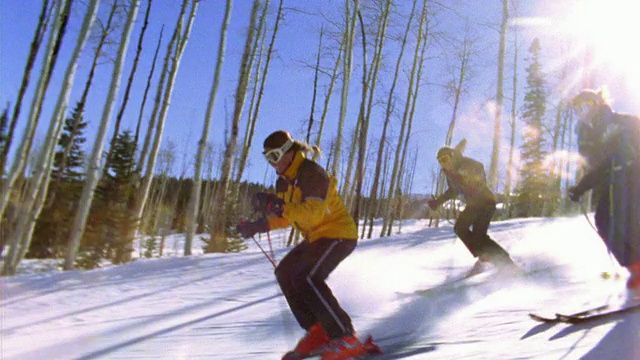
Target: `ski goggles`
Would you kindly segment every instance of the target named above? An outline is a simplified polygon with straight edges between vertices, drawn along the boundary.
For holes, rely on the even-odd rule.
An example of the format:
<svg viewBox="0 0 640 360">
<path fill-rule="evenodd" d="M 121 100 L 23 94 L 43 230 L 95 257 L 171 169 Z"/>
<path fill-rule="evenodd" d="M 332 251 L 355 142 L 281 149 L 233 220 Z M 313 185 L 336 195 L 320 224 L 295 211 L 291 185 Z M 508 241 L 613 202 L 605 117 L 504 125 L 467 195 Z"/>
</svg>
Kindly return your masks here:
<svg viewBox="0 0 640 360">
<path fill-rule="evenodd" d="M 287 153 L 294 143 L 293 140 L 289 139 L 286 143 L 284 143 L 281 147 L 268 150 L 269 151 L 264 151 L 263 154 L 268 161 L 272 164 L 278 163 L 286 153 Z"/>
</svg>

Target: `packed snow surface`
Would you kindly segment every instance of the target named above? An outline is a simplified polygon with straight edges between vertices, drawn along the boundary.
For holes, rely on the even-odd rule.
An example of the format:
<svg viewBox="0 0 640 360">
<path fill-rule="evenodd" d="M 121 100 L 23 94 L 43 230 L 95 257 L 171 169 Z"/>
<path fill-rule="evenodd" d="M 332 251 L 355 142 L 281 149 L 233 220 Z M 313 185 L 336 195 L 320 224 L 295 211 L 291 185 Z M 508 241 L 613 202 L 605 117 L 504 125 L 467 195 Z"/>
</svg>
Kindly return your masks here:
<svg viewBox="0 0 640 360">
<path fill-rule="evenodd" d="M 414 348 L 428 349 L 403 357 L 409 359 L 640 359 L 640 312 L 581 325 L 541 324 L 529 319 L 528 312 L 550 315 L 559 312 L 569 313 L 604 303 L 624 303 L 630 298 L 624 286 L 628 273 L 615 263 L 584 216 L 566 218 L 520 219 L 492 223 L 489 234 L 507 250 L 526 274 L 518 277 L 489 274 L 451 286 L 438 286 L 468 271 L 475 261 L 456 237 L 449 222 L 429 229 L 427 220 L 409 220 L 391 237 L 360 240 L 358 247 L 332 274 L 327 282 L 350 315 L 361 338 L 370 335 L 387 345 L 400 340 Z M 109 266 L 91 271 L 42 271 L 43 262 L 23 261 L 18 276 L 2 278 L 2 304 L 0 358 L 8 360 L 76 359 L 279 359 L 303 334 L 289 310 L 275 280 L 272 265 L 250 239 L 247 251 L 230 254 L 201 254 L 200 245 L 194 246 L 195 256 L 181 257 L 183 236 L 177 234 L 166 238 L 164 258 L 140 259 L 121 266 Z M 288 232 L 272 232 L 271 237 L 277 261 L 290 250 L 283 245 Z M 269 241 L 263 234 L 258 242 L 269 252 Z M 602 272 L 619 275 L 604 280 Z"/>
</svg>

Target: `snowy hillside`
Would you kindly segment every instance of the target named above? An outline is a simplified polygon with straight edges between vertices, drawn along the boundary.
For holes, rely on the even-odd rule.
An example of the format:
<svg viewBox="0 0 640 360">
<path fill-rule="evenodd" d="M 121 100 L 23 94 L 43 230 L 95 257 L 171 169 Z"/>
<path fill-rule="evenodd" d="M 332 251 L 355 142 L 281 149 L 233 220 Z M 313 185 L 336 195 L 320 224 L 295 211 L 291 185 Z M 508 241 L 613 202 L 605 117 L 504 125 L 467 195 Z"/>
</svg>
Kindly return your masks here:
<svg viewBox="0 0 640 360">
<path fill-rule="evenodd" d="M 626 271 L 616 268 L 584 216 L 570 218 L 513 220 L 491 224 L 490 234 L 505 247 L 528 274 L 516 279 L 493 277 L 468 282 L 458 287 L 444 286 L 416 295 L 415 291 L 435 287 L 471 267 L 473 260 L 459 240 L 455 240 L 451 225 L 428 229 L 425 222 L 415 221 L 405 224 L 402 234 L 387 238 L 360 241 L 358 249 L 329 277 L 329 285 L 351 316 L 362 338 L 371 333 L 383 346 L 402 340 L 415 351 L 405 353 L 407 359 L 640 359 L 640 312 L 612 319 L 580 325 L 542 324 L 531 321 L 527 313 L 571 312 L 610 301 L 624 302 L 627 295 L 625 289 Z M 295 344 L 302 334 L 279 291 L 270 264 L 253 245 L 248 252 L 223 255 L 199 255 L 136 261 L 125 265 L 84 272 L 46 272 L 2 278 L 2 312 L 0 358 L 8 360 L 79 359 L 277 359 Z M 181 250 L 180 236 L 175 234 L 164 246 Z M 621 277 L 604 280 L 600 273 L 620 271 Z M 276 250 L 276 259 L 282 258 L 288 249 Z M 276 244 L 282 243 L 281 234 L 271 234 Z M 262 245 L 269 247 L 263 236 Z"/>
</svg>

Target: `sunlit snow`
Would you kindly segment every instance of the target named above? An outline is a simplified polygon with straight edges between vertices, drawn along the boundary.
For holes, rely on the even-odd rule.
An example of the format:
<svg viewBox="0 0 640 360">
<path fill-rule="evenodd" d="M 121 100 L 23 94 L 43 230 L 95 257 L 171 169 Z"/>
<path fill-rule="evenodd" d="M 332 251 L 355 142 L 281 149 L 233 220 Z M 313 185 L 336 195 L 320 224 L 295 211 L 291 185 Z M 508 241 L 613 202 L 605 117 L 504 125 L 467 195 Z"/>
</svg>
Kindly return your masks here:
<svg viewBox="0 0 640 360">
<path fill-rule="evenodd" d="M 413 359 L 640 359 L 640 312 L 584 325 L 542 324 L 532 321 L 527 314 L 533 312 L 550 315 L 556 312 L 572 312 L 606 302 L 625 302 L 628 294 L 625 289 L 626 271 L 616 266 L 584 216 L 548 219 L 518 219 L 492 223 L 490 233 L 528 274 L 519 278 L 503 278 L 490 275 L 456 287 L 444 286 L 417 296 L 414 291 L 432 288 L 467 270 L 474 262 L 448 223 L 438 228 L 427 228 L 427 220 L 405 222 L 400 235 L 361 241 L 357 249 L 329 278 L 329 284 L 345 309 L 349 312 L 361 337 L 371 335 L 385 345 L 402 339 L 415 348 L 429 349 L 402 358 Z M 122 266 L 111 266 L 92 271 L 34 272 L 33 267 L 42 263 L 23 261 L 19 276 L 2 278 L 2 313 L 0 358 L 8 360 L 79 359 L 278 359 L 295 344 L 303 332 L 292 317 L 275 281 L 271 264 L 249 239 L 249 250 L 235 254 L 201 254 L 200 244 L 193 247 L 196 255 L 181 258 L 183 236 L 174 234 L 166 239 L 164 258 L 138 260 Z M 285 232 L 270 234 L 276 248 L 276 258 L 281 259 L 289 249 L 282 249 Z M 621 274 L 618 278 L 603 279 L 602 272 Z M 259 242 L 268 250 L 266 235 Z"/>
</svg>

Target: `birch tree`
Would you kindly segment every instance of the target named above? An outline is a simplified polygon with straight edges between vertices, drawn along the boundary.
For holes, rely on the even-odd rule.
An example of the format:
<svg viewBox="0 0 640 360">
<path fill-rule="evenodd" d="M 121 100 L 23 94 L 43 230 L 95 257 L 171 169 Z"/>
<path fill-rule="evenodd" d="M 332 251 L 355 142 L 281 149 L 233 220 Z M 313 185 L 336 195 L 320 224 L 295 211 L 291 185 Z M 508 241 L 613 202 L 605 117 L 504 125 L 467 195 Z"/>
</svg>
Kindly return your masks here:
<svg viewBox="0 0 640 360">
<path fill-rule="evenodd" d="M 419 27 L 415 48 L 414 56 L 410 72 L 404 111 L 394 159 L 392 166 L 391 177 L 388 192 L 386 213 L 381 231 L 381 237 L 385 236 L 390 233 L 393 219 L 394 199 L 399 180 L 402 150 L 405 137 L 408 136 L 407 132 L 407 128 L 409 120 L 409 115 L 412 101 L 411 101 L 416 79 L 416 74 L 419 62 L 421 50 L 421 45 L 425 36 L 424 30 L 427 19 L 428 0 L 424 0 L 420 18 Z"/>
<path fill-rule="evenodd" d="M 212 84 L 203 127 L 202 136 L 199 142 L 195 162 L 194 182 L 190 197 L 186 219 L 187 223 L 186 236 L 184 247 L 184 256 L 190 256 L 193 239 L 195 235 L 198 217 L 198 210 L 200 206 L 200 196 L 202 184 L 202 170 L 206 152 L 211 122 L 212 119 L 224 61 L 226 48 L 227 34 L 233 2 L 232 0 L 226 0 L 225 14 L 221 26 L 217 57 Z"/>
<path fill-rule="evenodd" d="M 87 217 L 92 203 L 94 192 L 101 175 L 101 168 L 100 164 L 104 145 L 104 140 L 106 136 L 110 119 L 116 96 L 118 91 L 128 45 L 135 20 L 137 16 L 140 0 L 133 0 L 131 4 L 125 24 L 121 34 L 120 45 L 115 61 L 111 84 L 109 90 L 92 154 L 87 166 L 87 178 L 83 187 L 78 209 L 70 232 L 70 236 L 64 264 L 64 269 L 69 270 L 73 269 L 76 255 L 79 249 L 80 241 L 85 229 Z"/>
<path fill-rule="evenodd" d="M 353 132 L 349 155 L 348 158 L 344 176 L 342 196 L 345 202 L 346 207 L 350 212 L 352 209 L 352 201 L 354 193 L 354 189 L 351 188 L 351 176 L 356 152 L 360 144 L 360 136 L 362 133 L 363 120 L 365 113 L 367 95 L 369 83 L 368 82 L 368 75 L 366 30 L 360 9 L 357 9 L 356 15 L 358 18 L 360 23 L 362 42 L 362 63 L 361 98 L 358 117 L 357 117 L 355 129 Z M 354 219 L 357 225 L 358 219 Z M 366 148 L 366 143 L 364 147 Z"/>
<path fill-rule="evenodd" d="M 498 182 L 498 172 L 502 130 L 502 111 L 504 99 L 504 65 L 506 41 L 507 28 L 509 17 L 508 4 L 509 0 L 502 0 L 502 20 L 500 30 L 500 42 L 498 56 L 497 80 L 496 91 L 496 98 L 494 124 L 493 145 L 491 160 L 490 164 L 488 184 L 492 190 L 497 190 Z"/>
<path fill-rule="evenodd" d="M 25 169 L 42 109 L 45 95 L 50 82 L 51 76 L 57 60 L 57 55 L 63 38 L 65 34 L 72 0 L 62 0 L 57 2 L 54 12 L 54 22 L 43 61 L 43 65 L 31 104 L 27 122 L 23 131 L 23 135 L 7 178 L 2 184 L 0 211 L 0 217 L 5 214 L 5 210 L 17 179 L 21 176 Z"/>
<path fill-rule="evenodd" d="M 385 114 L 382 131 L 378 146 L 377 159 L 381 159 L 386 152 L 385 147 L 387 140 L 387 132 L 390 122 L 394 103 L 395 91 L 402 63 L 403 56 L 406 46 L 409 33 L 410 32 L 417 3 L 417 0 L 413 0 L 411 11 L 408 18 L 406 27 L 402 38 L 393 76 L 391 85 L 387 95 Z M 373 204 L 377 201 L 383 161 L 377 161 L 375 166 L 373 183 L 371 187 L 370 200 Z M 373 229 L 373 219 L 377 212 L 369 214 L 369 228 L 367 238 L 371 238 Z M 382 176 L 383 181 L 386 178 Z"/>
<path fill-rule="evenodd" d="M 414 61 L 418 62 L 416 78 L 415 84 L 413 90 L 409 89 L 407 103 L 410 103 L 410 108 L 407 115 L 405 110 L 404 117 L 408 117 L 407 122 L 407 128 L 406 135 L 401 146 L 402 152 L 400 163 L 396 193 L 400 195 L 398 200 L 399 202 L 398 211 L 395 213 L 396 205 L 393 206 L 389 223 L 387 236 L 391 235 L 392 226 L 394 218 L 401 219 L 404 195 L 403 194 L 402 179 L 406 176 L 406 159 L 408 150 L 415 110 L 421 86 L 422 72 L 424 68 L 425 56 L 428 43 L 428 35 L 427 9 L 427 4 L 425 1 L 423 13 L 424 20 L 421 24 L 421 28 L 419 32 L 417 47 L 421 49 L 418 57 Z M 391 203 L 395 204 L 396 200 L 394 198 Z M 414 82 L 411 78 L 410 85 Z M 400 223 L 398 229 L 402 229 Z M 423 32 L 422 36 L 419 34 Z"/>
<path fill-rule="evenodd" d="M 0 175 L 4 175 L 5 168 L 8 154 L 13 140 L 13 136 L 22 107 L 22 102 L 27 89 L 39 50 L 48 26 L 49 19 L 53 9 L 52 3 L 48 0 L 43 0 L 41 11 L 38 18 L 38 22 L 30 46 L 30 48 L 21 83 L 18 92 L 15 105 L 12 114 L 6 137 L 6 141 L 3 145 L 0 155 Z"/>
<path fill-rule="evenodd" d="M 357 224 L 360 217 L 360 210 L 362 191 L 362 186 L 365 168 L 365 158 L 369 126 L 379 72 L 382 61 L 382 55 L 386 39 L 386 33 L 392 4 L 391 0 L 387 0 L 381 10 L 379 27 L 374 46 L 374 53 L 371 66 L 370 83 L 362 88 L 370 88 L 368 94 L 363 90 L 363 102 L 361 119 L 362 125 L 359 140 L 359 148 L 358 161 L 356 175 L 356 206 L 354 214 Z M 364 26 L 362 23 L 363 43 L 366 42 L 364 35 Z"/>
<path fill-rule="evenodd" d="M 320 147 L 325 123 L 329 108 L 330 101 L 332 97 L 333 91 L 334 86 L 336 81 L 341 62 L 341 58 L 343 54 L 344 46 L 344 41 L 340 41 L 338 53 L 337 53 L 334 65 L 332 72 L 330 76 L 329 83 L 325 98 L 324 100 L 322 113 L 319 122 L 317 134 L 314 143 L 317 147 Z M 317 152 L 314 156 L 314 160 L 317 160 L 319 155 Z"/>
<path fill-rule="evenodd" d="M 346 26 L 344 39 L 345 43 L 345 50 L 343 60 L 343 83 L 341 95 L 341 102 L 338 123 L 337 134 L 334 149 L 334 156 L 335 160 L 332 167 L 332 172 L 334 176 L 338 176 L 342 147 L 342 139 L 348 101 L 348 94 L 352 67 L 353 47 L 357 14 L 359 10 L 359 0 L 349 0 L 345 0 L 345 22 Z M 354 10 L 351 14 L 349 3 L 352 1 L 354 2 Z M 347 188 L 346 185 L 343 190 Z"/>
<path fill-rule="evenodd" d="M 515 147 L 517 128 L 517 96 L 518 74 L 518 56 L 519 48 L 518 31 L 517 22 L 513 30 L 514 37 L 513 46 L 514 50 L 513 59 L 512 86 L 511 114 L 509 123 L 510 127 L 510 134 L 509 153 L 507 163 L 507 177 L 505 187 L 505 192 L 507 212 L 507 216 L 511 218 L 511 205 L 512 201 L 511 197 L 512 189 L 512 182 L 515 175 L 515 171 L 514 158 L 516 149 Z M 517 12 L 514 17 L 518 19 Z"/>
<path fill-rule="evenodd" d="M 273 30 L 270 41 L 268 50 L 266 56 L 264 68 L 261 75 L 261 79 L 255 106 L 252 115 L 250 116 L 251 122 L 251 126 L 247 134 L 240 159 L 236 179 L 236 184 L 238 186 L 242 177 L 249 151 L 251 147 L 256 124 L 266 83 L 275 45 L 283 10 L 283 0 L 280 0 L 279 3 Z"/>
<path fill-rule="evenodd" d="M 161 143 L 164 128 L 175 83 L 183 54 L 189 38 L 194 20 L 197 12 L 199 2 L 196 0 L 183 0 L 173 37 L 168 47 L 164 68 L 169 70 L 167 74 L 166 83 L 163 94 L 155 130 L 154 139 L 150 149 L 145 174 L 141 183 L 140 188 L 137 192 L 132 213 L 135 219 L 141 219 L 146 205 L 149 192 L 154 176 L 155 165 Z M 184 20 L 189 3 L 191 3 L 191 8 L 187 22 L 185 25 Z M 128 235 L 128 241 L 133 241 L 133 238 L 138 231 L 137 230 L 133 233 Z M 169 67 L 169 57 L 174 57 Z M 158 86 L 162 87 L 162 83 Z"/>
<path fill-rule="evenodd" d="M 128 77 L 127 84 L 123 95 L 123 99 L 115 119 L 115 121 L 112 138 L 109 143 L 109 149 L 105 159 L 104 170 L 108 169 L 110 164 L 111 158 L 116 141 L 117 138 L 120 132 L 120 125 L 129 100 L 130 93 L 138 66 L 143 47 L 142 46 L 148 25 L 151 8 L 153 0 L 148 0 L 144 19 L 138 39 L 137 45 L 132 67 Z"/>
<path fill-rule="evenodd" d="M 90 67 L 89 74 L 85 83 L 80 99 L 77 105 L 76 112 L 78 116 L 74 117 L 74 123 L 70 133 L 71 137 L 68 142 L 62 153 L 60 161 L 60 167 L 62 168 L 66 167 L 66 163 L 74 145 L 74 138 L 77 133 L 77 127 L 80 126 L 86 103 L 93 81 L 98 63 L 99 60 L 102 54 L 102 50 L 107 41 L 108 34 L 110 35 L 112 28 L 112 24 L 118 5 L 118 1 L 115 0 L 112 5 L 106 23 L 100 32 L 94 52 L 93 59 Z M 56 184 L 60 184 L 63 173 L 58 173 L 55 179 Z M 48 201 L 49 203 L 55 200 L 55 194 L 53 191 L 49 197 Z"/>
<path fill-rule="evenodd" d="M 322 54 L 322 48 L 324 32 L 324 23 L 321 27 L 319 37 L 319 42 L 317 50 L 315 67 L 314 70 L 314 76 L 312 97 L 310 113 L 309 121 L 307 129 L 306 140 L 307 143 L 310 143 L 310 139 L 314 123 L 314 116 L 317 96 L 318 82 L 319 78 L 320 66 Z"/>
<path fill-rule="evenodd" d="M 228 214 L 227 208 L 229 203 L 227 198 L 235 153 L 237 144 L 239 123 L 241 118 L 248 86 L 250 69 L 249 65 L 251 48 L 255 34 L 255 26 L 260 0 L 254 0 L 251 11 L 250 20 L 241 63 L 237 87 L 236 86 L 234 109 L 231 125 L 231 131 L 230 136 L 226 143 L 219 186 L 214 203 L 214 210 L 215 218 L 211 227 L 211 235 L 209 243 L 206 250 L 209 252 L 225 252 L 227 248 L 227 235 L 226 226 Z"/>
<path fill-rule="evenodd" d="M 138 114 L 138 119 L 136 124 L 136 128 L 134 136 L 134 141 L 137 147 L 139 143 L 139 138 L 142 121 L 143 116 L 145 107 L 153 76 L 162 39 L 164 26 L 163 26 L 160 32 L 160 34 L 154 54 L 152 62 L 152 65 L 147 78 L 147 82 L 143 94 Z M 136 168 L 138 171 L 139 169 L 137 166 Z"/>
<path fill-rule="evenodd" d="M 67 107 L 72 86 L 74 82 L 79 57 L 85 46 L 95 20 L 99 4 L 99 0 L 93 0 L 89 3 L 82 27 L 73 52 L 65 73 L 63 84 L 56 105 L 43 147 L 33 171 L 33 175 L 24 194 L 24 199 L 19 209 L 18 222 L 9 239 L 10 249 L 3 266 L 3 275 L 13 275 L 18 264 L 28 249 L 35 224 L 41 210 L 48 189 L 50 173 L 53 161 L 54 149 L 58 141 L 64 120 L 64 116 Z"/>
</svg>

